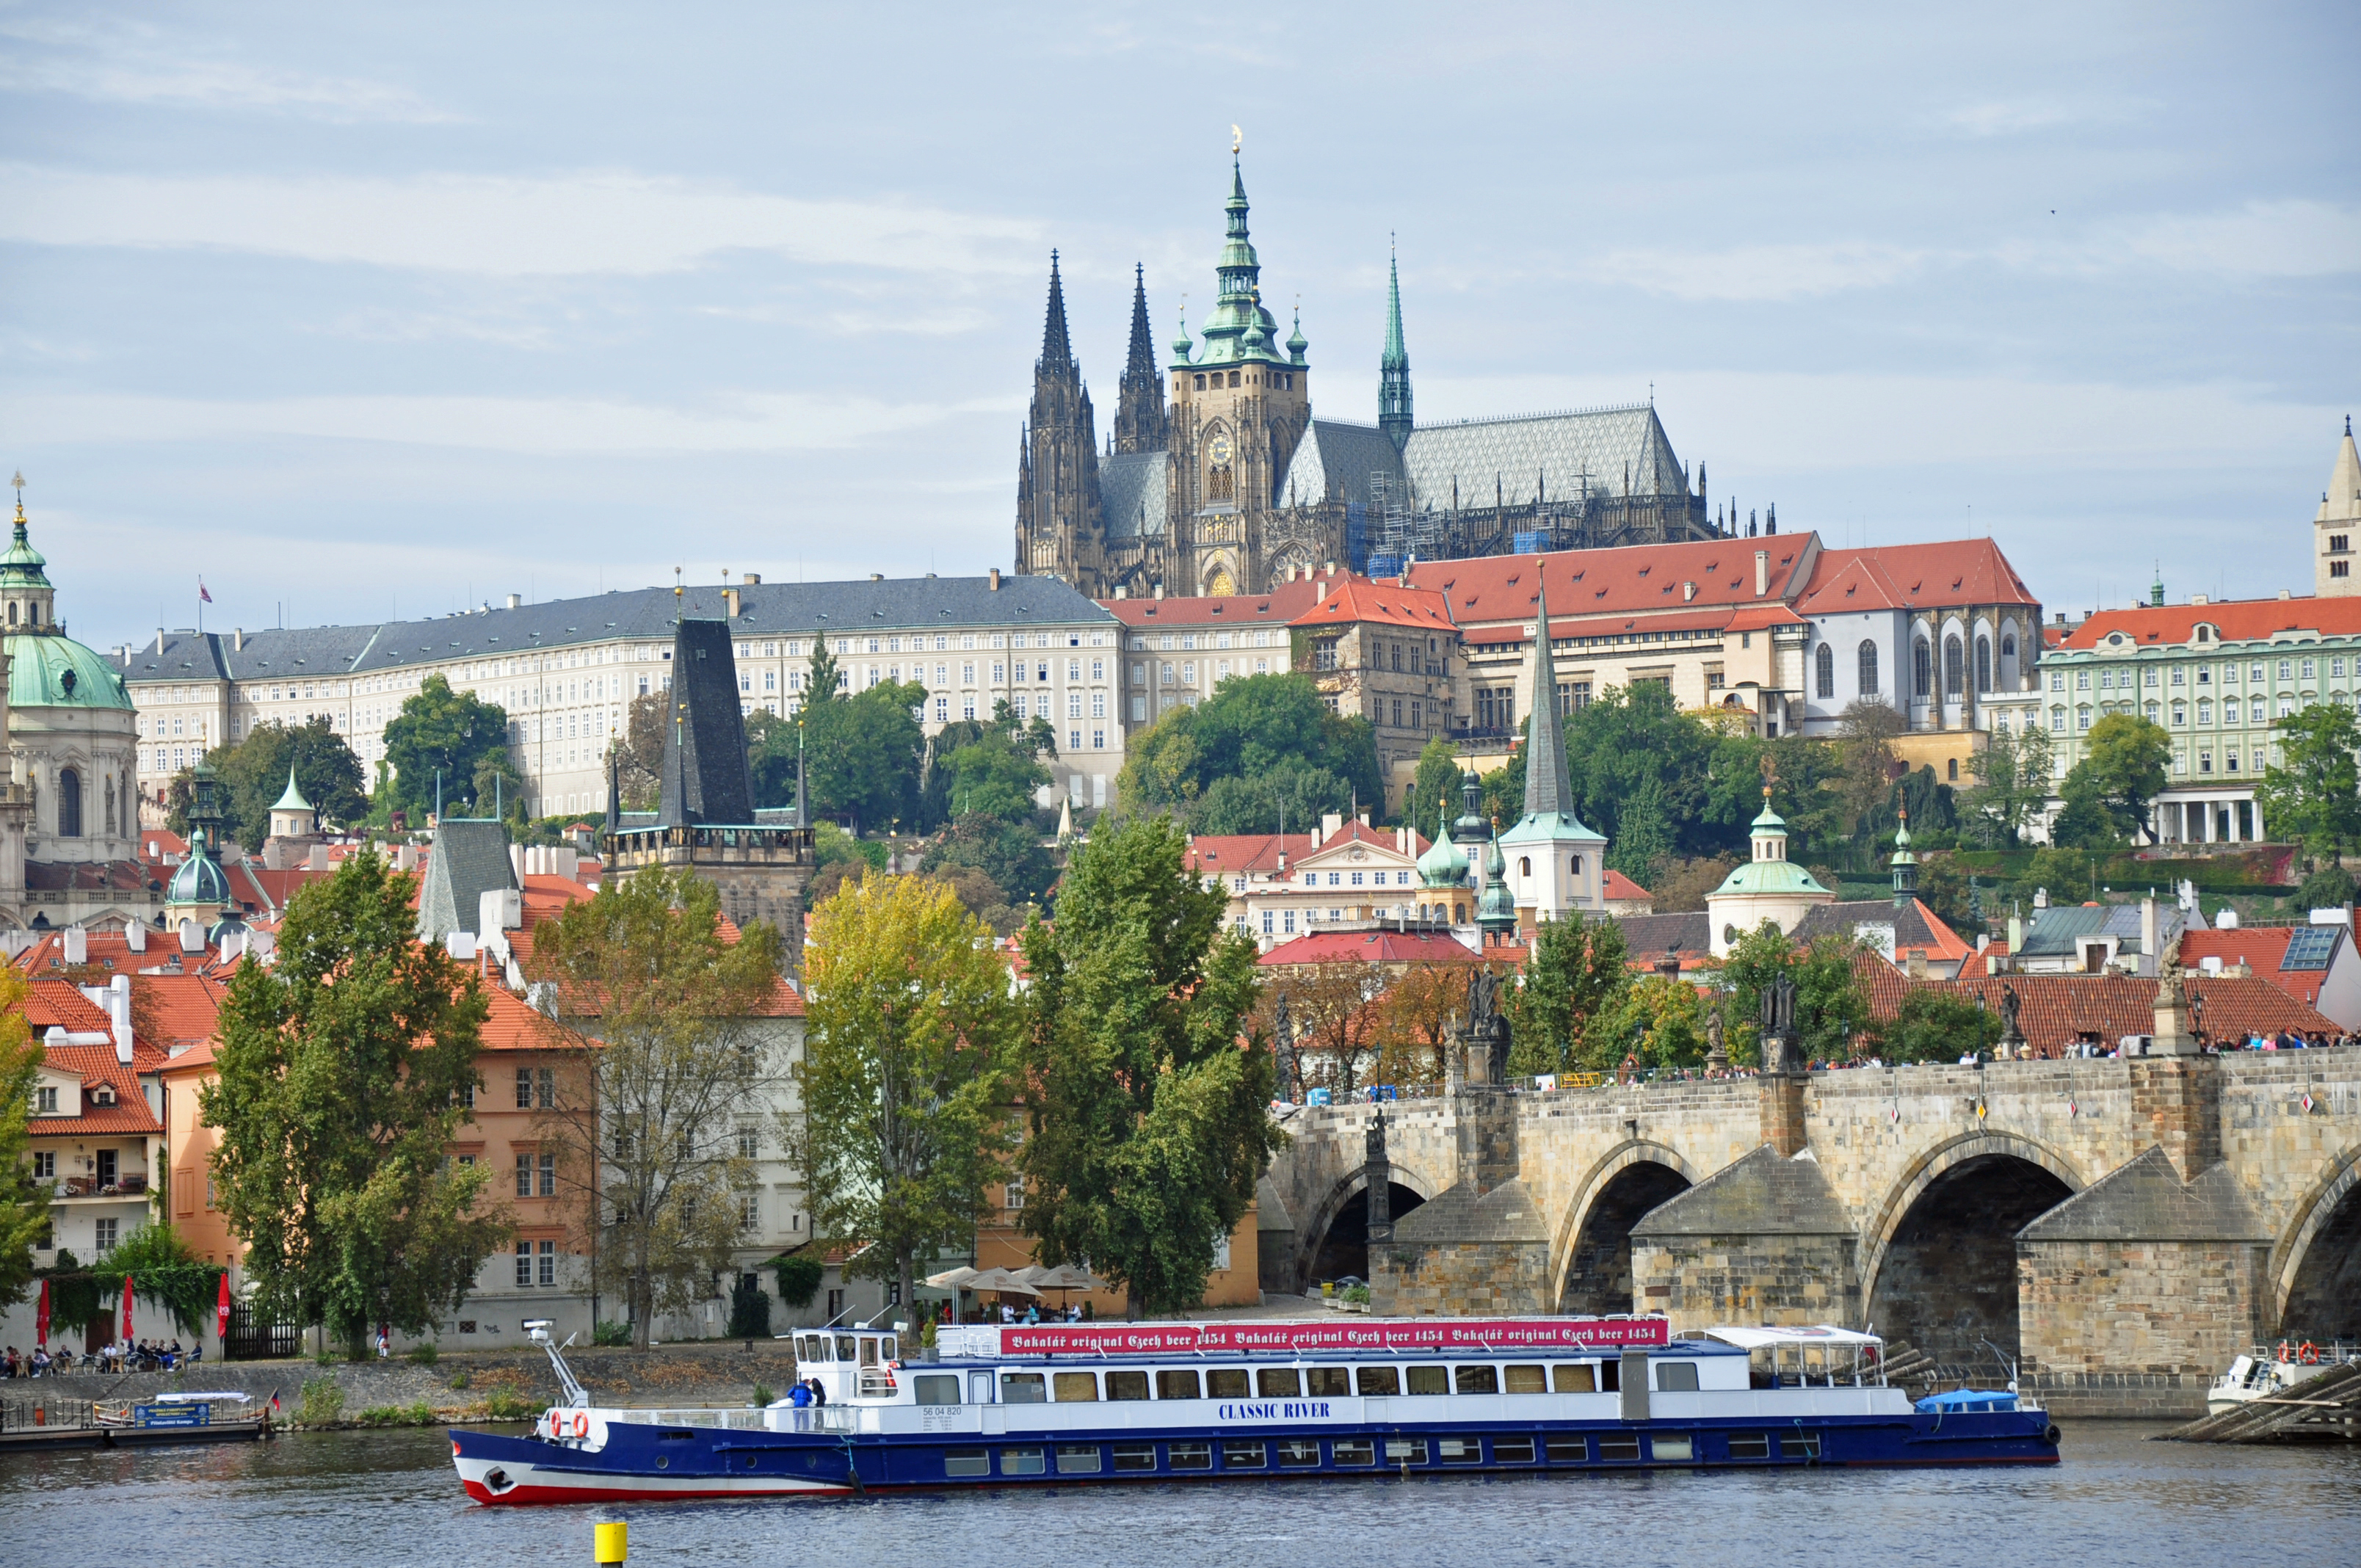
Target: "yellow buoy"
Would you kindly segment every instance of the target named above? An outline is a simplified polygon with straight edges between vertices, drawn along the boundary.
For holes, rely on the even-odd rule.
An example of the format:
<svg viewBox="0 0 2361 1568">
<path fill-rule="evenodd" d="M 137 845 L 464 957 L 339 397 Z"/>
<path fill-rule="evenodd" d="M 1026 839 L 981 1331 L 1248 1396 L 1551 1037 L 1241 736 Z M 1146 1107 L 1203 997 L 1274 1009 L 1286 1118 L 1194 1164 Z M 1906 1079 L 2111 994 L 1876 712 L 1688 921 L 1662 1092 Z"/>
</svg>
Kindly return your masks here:
<svg viewBox="0 0 2361 1568">
<path fill-rule="evenodd" d="M 627 1552 L 627 1523 L 618 1521 L 597 1523 L 594 1528 L 595 1562 L 601 1565 L 625 1563 Z"/>
</svg>

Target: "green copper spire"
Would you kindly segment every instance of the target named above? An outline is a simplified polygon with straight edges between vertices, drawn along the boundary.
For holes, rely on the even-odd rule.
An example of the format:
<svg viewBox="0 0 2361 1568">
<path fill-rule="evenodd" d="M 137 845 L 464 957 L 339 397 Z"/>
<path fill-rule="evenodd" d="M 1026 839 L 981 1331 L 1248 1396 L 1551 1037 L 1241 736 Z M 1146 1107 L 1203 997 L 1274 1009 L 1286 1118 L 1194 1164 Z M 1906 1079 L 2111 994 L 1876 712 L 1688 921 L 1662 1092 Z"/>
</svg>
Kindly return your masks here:
<svg viewBox="0 0 2361 1568">
<path fill-rule="evenodd" d="M 1286 365 L 1277 347 L 1276 319 L 1261 305 L 1258 295 L 1259 264 L 1248 234 L 1248 202 L 1243 188 L 1242 169 L 1234 158 L 1233 189 L 1225 204 L 1225 241 L 1217 265 L 1218 300 L 1202 330 L 1204 347 L 1202 357 L 1193 361 L 1177 353 L 1173 367 L 1261 363 Z"/>
<path fill-rule="evenodd" d="M 302 795 L 296 780 L 294 768 L 291 762 L 286 789 L 280 799 L 271 809 L 275 811 L 292 811 L 310 812 L 313 809 L 310 804 Z"/>
<path fill-rule="evenodd" d="M 1381 364 L 1379 426 L 1400 451 L 1404 446 L 1413 428 L 1411 387 L 1401 318 L 1397 259 L 1389 253 L 1389 281 L 1387 327 Z"/>
<path fill-rule="evenodd" d="M 1898 906 L 1906 906 L 1916 899 L 1917 861 L 1911 850 L 1905 806 L 1900 808 L 1895 851 L 1890 861 L 1893 876 L 1894 903 Z"/>
</svg>

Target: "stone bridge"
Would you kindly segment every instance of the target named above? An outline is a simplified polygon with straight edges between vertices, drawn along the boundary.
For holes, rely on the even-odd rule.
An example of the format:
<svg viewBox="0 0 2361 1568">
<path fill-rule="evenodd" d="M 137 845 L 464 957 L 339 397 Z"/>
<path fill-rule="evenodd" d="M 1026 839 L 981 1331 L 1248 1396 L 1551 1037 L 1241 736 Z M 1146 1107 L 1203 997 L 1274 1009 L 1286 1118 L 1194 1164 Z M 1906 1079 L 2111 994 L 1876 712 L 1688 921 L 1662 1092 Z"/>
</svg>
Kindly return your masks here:
<svg viewBox="0 0 2361 1568">
<path fill-rule="evenodd" d="M 1525 1093 L 1476 1088 L 1386 1108 L 1393 1239 L 1372 1248 L 1367 1228 L 1368 1105 L 1302 1111 L 1263 1189 L 1265 1288 L 1286 1290 L 1352 1272 L 1368 1278 L 1378 1310 L 1398 1313 L 1665 1311 L 1676 1329 L 1732 1322 L 1830 1322 L 1873 1329 L 1952 1364 L 2016 1358 L 2023 1384 L 2063 1413 L 2176 1414 L 2201 1411 L 2204 1387 L 2238 1351 L 2263 1340 L 2361 1338 L 2361 1048 L 2210 1057 L 1928 1066 Z"/>
</svg>

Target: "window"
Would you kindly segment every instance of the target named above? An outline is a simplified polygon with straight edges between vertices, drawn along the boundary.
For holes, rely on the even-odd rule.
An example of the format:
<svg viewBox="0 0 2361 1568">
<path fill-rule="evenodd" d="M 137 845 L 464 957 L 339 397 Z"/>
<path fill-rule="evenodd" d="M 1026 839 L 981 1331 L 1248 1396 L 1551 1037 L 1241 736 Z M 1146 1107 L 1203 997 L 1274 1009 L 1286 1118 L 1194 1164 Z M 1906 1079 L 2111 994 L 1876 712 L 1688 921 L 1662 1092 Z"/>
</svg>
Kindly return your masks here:
<svg viewBox="0 0 2361 1568">
<path fill-rule="evenodd" d="M 1000 1468 L 1002 1475 L 1037 1475 L 1044 1473 L 1044 1450 L 1039 1447 L 1002 1449 Z"/>
<path fill-rule="evenodd" d="M 1351 1396 L 1350 1368 L 1339 1366 L 1316 1366 L 1306 1369 L 1307 1394 L 1314 1398 L 1344 1398 Z"/>
<path fill-rule="evenodd" d="M 119 1230 L 119 1221 L 115 1218 L 101 1218 L 94 1221 L 95 1251 L 98 1255 L 103 1256 L 111 1252 L 117 1244 Z"/>
<path fill-rule="evenodd" d="M 515 1073 L 515 1105 L 517 1109 L 532 1109 L 532 1096 L 533 1092 L 532 1069 L 520 1067 Z"/>
<path fill-rule="evenodd" d="M 1877 696 L 1879 689 L 1879 654 L 1875 641 L 1864 639 L 1859 645 L 1857 651 L 1857 672 L 1860 695 L 1866 696 Z M 1708 685 L 1719 685 L 1718 679 Z"/>
<path fill-rule="evenodd" d="M 739 1229 L 742 1232 L 752 1232 L 760 1229 L 760 1196 L 753 1193 L 741 1193 L 739 1201 Z"/>
<path fill-rule="evenodd" d="M 1280 1467 L 1309 1468 L 1317 1466 L 1320 1462 L 1319 1443 L 1315 1441 L 1308 1439 L 1284 1439 L 1278 1442 L 1278 1464 Z"/>
<path fill-rule="evenodd" d="M 54 1179 L 56 1174 L 54 1151 L 35 1151 L 32 1157 L 32 1173 L 35 1179 L 39 1180 Z M 55 1090 L 44 1091 L 54 1098 Z"/>
<path fill-rule="evenodd" d="M 918 1405 L 957 1405 L 961 1403 L 959 1379 L 957 1375 L 920 1375 L 914 1378 L 914 1400 Z"/>
<path fill-rule="evenodd" d="M 1213 1451 L 1211 1442 L 1173 1442 L 1167 1446 L 1167 1464 L 1174 1471 L 1206 1471 L 1212 1469 Z"/>
<path fill-rule="evenodd" d="M 1733 1462 L 1767 1460 L 1770 1454 L 1769 1437 L 1765 1432 L 1731 1433 L 1729 1440 L 1729 1456 Z"/>
<path fill-rule="evenodd" d="M 533 1282 L 533 1243 L 520 1240 L 515 1245 L 515 1283 L 518 1287 L 530 1288 Z"/>
<path fill-rule="evenodd" d="M 1412 1396 L 1443 1395 L 1450 1391 L 1448 1368 L 1438 1365 L 1413 1365 L 1406 1368 L 1406 1380 L 1409 1394 Z"/>
<path fill-rule="evenodd" d="M 1779 1437 L 1780 1458 L 1788 1459 L 1816 1460 L 1819 1457 L 1820 1446 L 1819 1434 L 1813 1432 L 1780 1432 Z"/>
<path fill-rule="evenodd" d="M 1156 1393 L 1159 1399 L 1195 1399 L 1201 1398 L 1199 1375 L 1194 1369 L 1160 1371 L 1156 1374 Z"/>
<path fill-rule="evenodd" d="M 1958 634 L 1948 634 L 1944 641 L 1944 694 L 1947 698 L 1956 698 L 1963 694 L 1965 674 L 1962 645 Z"/>
<path fill-rule="evenodd" d="M 82 788 L 81 777 L 76 769 L 67 768 L 60 772 L 58 784 L 57 832 L 60 838 L 78 838 L 82 836 Z"/>
<path fill-rule="evenodd" d="M 1057 1372 L 1052 1375 L 1052 1387 L 1056 1402 L 1095 1402 L 1098 1398 L 1097 1376 L 1092 1372 Z"/>
<path fill-rule="evenodd" d="M 1535 1443 L 1532 1436 L 1494 1438 L 1492 1445 L 1494 1462 L 1503 1464 L 1531 1464 L 1535 1462 Z"/>
<path fill-rule="evenodd" d="M 1375 1441 L 1367 1438 L 1337 1439 L 1331 1443 L 1331 1458 L 1334 1464 L 1357 1466 L 1373 1464 L 1376 1461 Z"/>
<path fill-rule="evenodd" d="M 752 1126 L 741 1128 L 737 1135 L 737 1150 L 740 1157 L 750 1159 L 758 1157 L 760 1144 L 760 1130 Z"/>
<path fill-rule="evenodd" d="M 556 1154 L 553 1151 L 545 1151 L 539 1154 L 537 1162 L 538 1179 L 538 1195 L 542 1197 L 555 1197 Z"/>
<path fill-rule="evenodd" d="M 1499 1392 L 1499 1370 L 1495 1365 L 1461 1365 L 1456 1368 L 1456 1391 L 1461 1394 L 1495 1394 Z"/>
<path fill-rule="evenodd" d="M 59 1091 L 54 1085 L 39 1088 L 37 1093 L 37 1114 L 56 1114 L 59 1109 Z"/>
<path fill-rule="evenodd" d="M 1545 1452 L 1548 1461 L 1554 1464 L 1584 1464 L 1589 1461 L 1588 1442 L 1586 1437 L 1551 1435 L 1545 1438 Z"/>
<path fill-rule="evenodd" d="M 1222 1442 L 1222 1464 L 1224 1470 L 1257 1470 L 1266 1468 L 1268 1463 L 1267 1445 L 1259 1441 L 1242 1441 L 1231 1440 Z"/>
<path fill-rule="evenodd" d="M 1502 1368 L 1503 1391 L 1511 1394 L 1543 1393 L 1548 1391 L 1546 1368 L 1541 1365 L 1512 1365 Z"/>
<path fill-rule="evenodd" d="M 1248 1372 L 1244 1368 L 1217 1368 L 1206 1372 L 1207 1397 L 1214 1398 L 1242 1398 L 1249 1396 Z"/>
<path fill-rule="evenodd" d="M 1660 1391 L 1698 1391 L 1697 1365 L 1692 1362 L 1670 1361 L 1653 1364 L 1655 1376 L 1655 1388 Z"/>
<path fill-rule="evenodd" d="M 1823 642 L 1817 646 L 1815 655 L 1817 695 L 1820 699 L 1832 699 L 1835 695 L 1835 664 L 1832 645 Z"/>
<path fill-rule="evenodd" d="M 1671 1436 L 1654 1436 L 1651 1441 L 1652 1457 L 1658 1462 L 1692 1462 L 1695 1457 L 1693 1439 L 1687 1435 Z M 1495 1448 L 1496 1457 L 1499 1456 L 1500 1444 L 1496 1442 Z"/>
<path fill-rule="evenodd" d="M 1096 1444 L 1061 1444 L 1056 1448 L 1056 1467 L 1059 1475 L 1098 1474 L 1102 1467 L 1102 1451 Z"/>
<path fill-rule="evenodd" d="M 1921 700 L 1934 696 L 1931 647 L 1927 641 L 1923 637 L 1915 640 L 1914 647 L 1914 695 Z"/>
<path fill-rule="evenodd" d="M 1118 1472 L 1153 1472 L 1157 1466 L 1156 1449 L 1154 1443 L 1113 1443 L 1112 1448 L 1113 1468 Z"/>
<path fill-rule="evenodd" d="M 1435 1440 L 1437 1462 L 1444 1464 L 1478 1464 L 1482 1463 L 1481 1440 L 1474 1437 L 1444 1437 Z"/>
<path fill-rule="evenodd" d="M 1626 1433 L 1601 1433 L 1598 1443 L 1598 1457 L 1603 1462 L 1636 1462 L 1641 1458 L 1638 1436 Z"/>
<path fill-rule="evenodd" d="M 1148 1374 L 1140 1370 L 1114 1370 L 1105 1373 L 1105 1398 L 1109 1402 L 1148 1399 Z"/>
<path fill-rule="evenodd" d="M 1558 1393 L 1591 1393 L 1597 1391 L 1594 1368 L 1587 1365 L 1561 1364 L 1552 1366 L 1553 1391 Z"/>
<path fill-rule="evenodd" d="M 1005 1404 L 1047 1402 L 1047 1395 L 1045 1375 L 1038 1373 L 1003 1373 L 1000 1383 L 1000 1402 Z M 840 1304 L 831 1302 L 832 1310 Z"/>
<path fill-rule="evenodd" d="M 1298 1370 L 1291 1367 L 1263 1367 L 1257 1371 L 1257 1392 L 1259 1397 L 1290 1398 L 1301 1397 L 1301 1378 Z"/>
<path fill-rule="evenodd" d="M 544 1240 L 538 1243 L 538 1262 L 537 1283 L 544 1287 L 554 1287 L 555 1283 L 555 1244 L 554 1240 Z"/>
<path fill-rule="evenodd" d="M 520 1152 L 515 1156 L 516 1192 L 517 1197 L 530 1199 L 533 1195 L 533 1156 L 527 1152 Z"/>
<path fill-rule="evenodd" d="M 1990 692 L 1993 683 L 1992 646 L 1988 636 L 1979 633 L 1975 640 L 1975 689 L 1980 693 Z"/>
<path fill-rule="evenodd" d="M 1400 1391 L 1398 1369 L 1389 1366 L 1365 1366 L 1356 1369 L 1356 1392 L 1361 1397 L 1396 1397 Z"/>
</svg>

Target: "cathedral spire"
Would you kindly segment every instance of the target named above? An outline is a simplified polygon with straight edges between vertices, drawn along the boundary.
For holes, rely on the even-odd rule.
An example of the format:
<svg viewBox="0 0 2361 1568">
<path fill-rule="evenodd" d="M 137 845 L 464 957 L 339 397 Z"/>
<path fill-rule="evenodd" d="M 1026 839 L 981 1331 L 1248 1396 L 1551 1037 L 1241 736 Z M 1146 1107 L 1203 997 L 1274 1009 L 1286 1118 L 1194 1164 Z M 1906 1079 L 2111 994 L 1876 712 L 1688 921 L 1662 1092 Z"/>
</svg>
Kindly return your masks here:
<svg viewBox="0 0 2361 1568">
<path fill-rule="evenodd" d="M 1527 746 L 1524 812 L 1527 820 L 1556 814 L 1573 817 L 1571 783 L 1559 716 L 1554 654 L 1541 558 L 1536 557 L 1536 648 L 1534 663 L 1532 707 Z"/>
<path fill-rule="evenodd" d="M 1118 410 L 1112 432 L 1114 452 L 1124 454 L 1161 450 L 1168 444 L 1168 423 L 1164 400 L 1162 375 L 1157 364 L 1144 286 L 1144 267 L 1137 266 L 1127 364 L 1120 383 Z"/>
<path fill-rule="evenodd" d="M 1387 326 L 1381 365 L 1379 426 L 1399 451 L 1404 446 L 1413 428 L 1411 387 L 1400 313 L 1398 266 L 1389 243 L 1389 280 Z"/>
<path fill-rule="evenodd" d="M 1059 266 L 1058 251 L 1053 250 L 1042 356 L 1044 368 L 1052 371 L 1061 370 L 1073 362 Z"/>
</svg>

